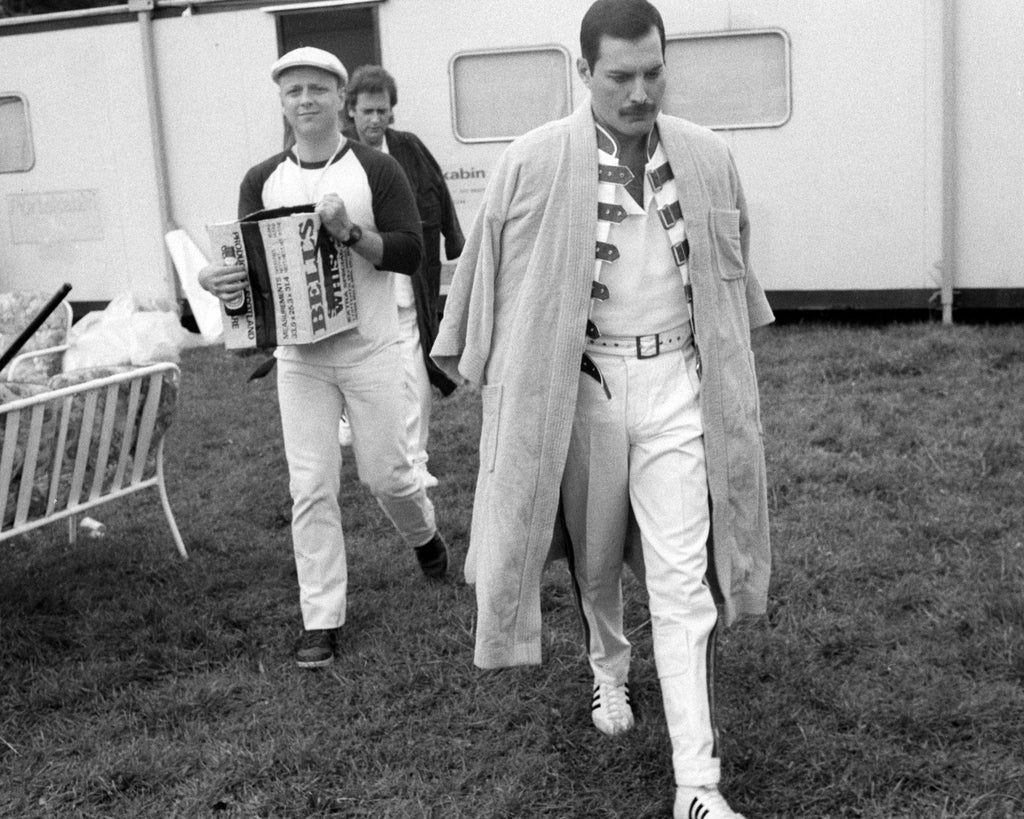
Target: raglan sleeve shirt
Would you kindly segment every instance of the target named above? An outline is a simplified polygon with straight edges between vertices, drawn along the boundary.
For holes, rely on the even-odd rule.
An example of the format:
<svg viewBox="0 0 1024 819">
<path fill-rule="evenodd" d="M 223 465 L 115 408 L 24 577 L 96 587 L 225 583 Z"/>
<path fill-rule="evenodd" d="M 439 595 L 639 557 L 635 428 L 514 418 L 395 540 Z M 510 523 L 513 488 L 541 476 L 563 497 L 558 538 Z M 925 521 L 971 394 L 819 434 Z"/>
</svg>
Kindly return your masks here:
<svg viewBox="0 0 1024 819">
<path fill-rule="evenodd" d="M 423 243 L 418 212 L 412 190 L 399 164 L 391 157 L 350 140 L 347 147 L 354 153 L 365 173 L 370 190 L 374 225 L 383 242 L 383 259 L 378 269 L 408 275 L 414 274 L 419 266 L 423 251 Z M 239 220 L 264 209 L 316 203 L 300 201 L 302 197 L 292 197 L 290 201 L 265 202 L 264 189 L 268 181 L 288 159 L 288 152 L 283 152 L 249 169 L 242 182 L 239 193 L 238 216 Z"/>
</svg>

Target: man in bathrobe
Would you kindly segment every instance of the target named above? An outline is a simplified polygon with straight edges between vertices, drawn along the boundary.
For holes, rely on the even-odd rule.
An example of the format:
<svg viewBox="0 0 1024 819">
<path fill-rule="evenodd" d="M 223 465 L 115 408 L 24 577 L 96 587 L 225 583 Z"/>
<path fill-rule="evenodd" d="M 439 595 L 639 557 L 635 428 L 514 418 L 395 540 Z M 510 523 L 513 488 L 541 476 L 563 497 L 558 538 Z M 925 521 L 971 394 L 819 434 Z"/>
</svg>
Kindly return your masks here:
<svg viewBox="0 0 1024 819">
<path fill-rule="evenodd" d="M 603 734 L 618 735 L 634 726 L 628 688 L 630 647 L 622 628 L 621 566 L 641 557 L 650 607 L 655 658 L 673 752 L 676 817 L 737 817 L 718 791 L 720 768 L 711 697 L 716 624 L 765 612 L 770 563 L 764 459 L 750 330 L 774 320 L 762 289 L 749 266 L 746 203 L 727 145 L 710 131 L 659 112 L 665 88 L 664 29 L 659 13 L 647 0 L 597 0 L 583 18 L 578 70 L 591 98 L 568 118 L 540 127 L 512 143 L 494 172 L 457 269 L 433 355 L 441 366 L 483 386 L 480 464 L 466 574 L 476 586 L 478 606 L 476 664 L 486 668 L 540 662 L 540 578 L 554 538 L 566 552 L 581 611 L 593 678 L 592 719 Z"/>
</svg>

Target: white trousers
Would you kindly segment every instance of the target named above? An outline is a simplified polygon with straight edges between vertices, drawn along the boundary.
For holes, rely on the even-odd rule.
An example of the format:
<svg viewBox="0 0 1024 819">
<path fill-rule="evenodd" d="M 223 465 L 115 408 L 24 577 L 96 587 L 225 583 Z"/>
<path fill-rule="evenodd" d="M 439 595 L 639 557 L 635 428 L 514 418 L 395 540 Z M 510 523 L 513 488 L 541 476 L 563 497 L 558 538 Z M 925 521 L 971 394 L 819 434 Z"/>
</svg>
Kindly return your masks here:
<svg viewBox="0 0 1024 819">
<path fill-rule="evenodd" d="M 717 784 L 720 772 L 712 714 L 712 671 L 717 609 L 705 578 L 710 515 L 698 381 L 693 347 L 647 359 L 601 354 L 591 356 L 607 380 L 611 399 L 594 379 L 581 374 L 568 460 L 562 483 L 564 509 L 573 547 L 572 571 L 580 601 L 590 662 L 596 681 L 618 685 L 628 680 L 631 647 L 624 634 L 621 577 L 629 511 L 631 507 L 640 529 L 652 626 L 654 654 L 673 751 L 673 763 L 677 785 L 696 786 Z"/>
<path fill-rule="evenodd" d="M 424 361 L 417 321 L 416 307 L 398 307 L 404 374 L 404 382 L 408 411 L 406 422 L 406 437 L 410 459 L 414 466 L 425 468 L 428 458 L 426 449 L 428 441 L 432 396 L 431 386 Z"/>
<path fill-rule="evenodd" d="M 353 431 L 353 451 L 360 480 L 369 489 L 406 544 L 413 548 L 427 543 L 436 532 L 434 509 L 408 459 L 404 436 L 405 410 L 401 381 L 395 374 L 401 372 L 401 350 L 394 344 L 357 365 L 325 367 L 284 360 L 277 361 L 279 401 L 292 500 L 292 533 L 303 620 L 305 629 L 331 629 L 345 624 L 347 568 L 339 502 L 341 454 L 338 444 L 338 424 L 344 406 Z"/>
</svg>

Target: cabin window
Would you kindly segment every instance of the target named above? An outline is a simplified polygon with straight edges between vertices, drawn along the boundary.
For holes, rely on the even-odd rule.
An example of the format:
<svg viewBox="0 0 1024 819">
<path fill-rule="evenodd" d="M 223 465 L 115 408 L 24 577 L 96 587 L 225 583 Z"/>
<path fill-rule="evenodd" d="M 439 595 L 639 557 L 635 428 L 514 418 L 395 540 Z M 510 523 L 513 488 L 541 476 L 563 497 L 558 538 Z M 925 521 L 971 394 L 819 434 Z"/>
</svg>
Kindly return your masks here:
<svg viewBox="0 0 1024 819">
<path fill-rule="evenodd" d="M 27 103 L 21 95 L 0 94 L 0 173 L 22 172 L 30 170 L 35 162 L 29 125 Z"/>
<path fill-rule="evenodd" d="M 450 79 L 453 125 L 456 138 L 463 142 L 481 142 L 508 141 L 546 122 L 568 115 L 571 109 L 571 89 L 570 56 L 562 47 L 552 46 L 539 48 L 461 53 L 454 56 L 450 64 Z"/>
<path fill-rule="evenodd" d="M 779 29 L 722 32 L 671 38 L 666 42 L 667 90 L 663 103 L 665 111 L 713 129 L 720 130 L 777 127 L 789 120 L 791 105 L 790 52 L 788 35 Z"/>
</svg>

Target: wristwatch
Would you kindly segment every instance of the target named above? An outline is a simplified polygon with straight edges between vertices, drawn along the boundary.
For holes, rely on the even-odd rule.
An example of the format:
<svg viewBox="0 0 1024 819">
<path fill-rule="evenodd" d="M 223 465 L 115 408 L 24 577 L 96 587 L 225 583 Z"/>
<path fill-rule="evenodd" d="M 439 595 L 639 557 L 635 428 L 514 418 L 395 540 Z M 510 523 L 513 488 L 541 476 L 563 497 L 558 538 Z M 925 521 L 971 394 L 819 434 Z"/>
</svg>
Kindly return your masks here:
<svg viewBox="0 0 1024 819">
<path fill-rule="evenodd" d="M 358 242 L 362 237 L 362 232 L 361 227 L 357 224 L 353 224 L 350 229 L 348 236 L 345 240 L 341 241 L 341 244 L 346 247 L 350 247 Z"/>
</svg>

